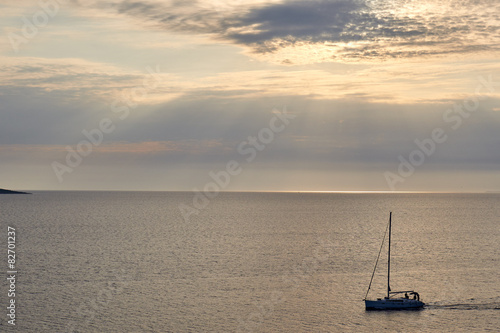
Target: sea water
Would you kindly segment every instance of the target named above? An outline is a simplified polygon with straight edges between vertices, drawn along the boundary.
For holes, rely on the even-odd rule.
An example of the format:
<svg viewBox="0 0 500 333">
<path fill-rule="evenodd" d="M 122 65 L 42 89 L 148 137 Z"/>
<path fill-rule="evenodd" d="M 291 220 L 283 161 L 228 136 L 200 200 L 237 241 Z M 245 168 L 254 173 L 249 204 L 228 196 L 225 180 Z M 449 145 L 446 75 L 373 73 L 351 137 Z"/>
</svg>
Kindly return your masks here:
<svg viewBox="0 0 500 333">
<path fill-rule="evenodd" d="M 368 332 L 497 332 L 500 327 L 500 194 L 364 193 L 220 193 L 196 208 L 193 203 L 194 194 L 189 192 L 36 192 L 31 195 L 0 195 L 0 238 L 3 273 L 7 275 L 8 227 L 15 228 L 15 298 L 8 296 L 10 284 L 5 278 L 0 287 L 1 332 Z M 391 270 L 391 290 L 416 290 L 427 305 L 420 311 L 366 312 L 363 302 L 391 210 L 393 214 Z M 384 248 L 368 298 L 384 297 L 387 286 L 387 252 Z M 9 324 L 8 309 L 10 299 L 15 299 L 15 325 Z M 178 208 L 187 206 L 196 209 L 189 217 Z"/>
</svg>

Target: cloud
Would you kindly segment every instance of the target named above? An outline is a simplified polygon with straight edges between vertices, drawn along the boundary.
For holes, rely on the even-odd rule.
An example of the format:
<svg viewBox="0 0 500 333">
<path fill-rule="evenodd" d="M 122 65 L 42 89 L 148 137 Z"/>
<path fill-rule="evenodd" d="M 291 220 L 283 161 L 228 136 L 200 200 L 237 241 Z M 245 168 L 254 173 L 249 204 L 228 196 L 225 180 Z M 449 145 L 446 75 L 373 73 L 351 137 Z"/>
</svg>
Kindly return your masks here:
<svg viewBox="0 0 500 333">
<path fill-rule="evenodd" d="M 15 101 L 19 96 L 42 97 L 46 100 L 52 100 L 59 104 L 70 103 L 74 104 L 95 103 L 110 105 L 118 99 L 122 101 L 126 100 L 138 104 L 157 104 L 181 96 L 188 83 L 184 82 L 184 87 L 179 85 L 179 76 L 169 73 L 163 73 L 160 66 L 146 66 L 142 72 L 105 63 L 94 62 L 80 59 L 64 58 L 57 59 L 29 57 L 0 57 L 0 97 L 4 98 L 4 102 L 0 109 L 6 108 L 9 100 Z"/>
<path fill-rule="evenodd" d="M 130 92 L 130 88 L 141 85 L 147 71 L 130 71 L 105 64 L 72 59 L 2 58 L 0 68 L 0 113 L 2 117 L 0 124 L 0 144 L 29 143 L 56 143 L 73 144 L 82 139 L 82 130 L 95 128 L 103 117 L 109 117 L 118 125 L 117 133 L 128 133 L 118 138 L 113 136 L 106 140 L 142 142 L 145 135 L 153 135 L 148 140 L 168 141 L 174 138 L 219 139 L 209 133 L 228 133 L 235 127 L 231 140 L 237 140 L 240 133 L 253 134 L 250 129 L 259 127 L 267 121 L 267 112 L 276 106 L 300 103 L 300 109 L 309 110 L 311 114 L 321 118 L 323 110 L 341 108 L 356 110 L 356 106 L 348 105 L 345 101 L 370 104 L 376 109 L 381 105 L 437 104 L 446 109 L 446 105 L 472 96 L 478 83 L 477 76 L 487 77 L 492 73 L 500 73 L 500 64 L 486 61 L 471 63 L 466 61 L 458 63 L 427 62 L 424 66 L 401 66 L 397 64 L 384 64 L 377 66 L 350 65 L 342 72 L 324 65 L 305 70 L 301 69 L 238 71 L 199 77 L 178 77 L 165 72 L 161 74 L 162 84 L 148 94 L 148 101 L 137 99 L 138 107 L 130 110 L 129 118 L 122 120 L 118 117 L 122 114 L 112 111 L 110 106 L 117 97 Z M 500 97 L 499 92 L 484 91 L 492 99 Z M 331 108 L 313 102 L 332 101 Z M 237 123 L 248 124 L 247 130 L 237 127 Z M 498 82 L 498 76 L 493 74 L 493 81 Z"/>
<path fill-rule="evenodd" d="M 390 59 L 411 59 L 425 57 L 474 54 L 498 51 L 500 38 L 500 4 L 492 0 L 450 0 L 446 1 L 424 0 L 397 0 L 388 2 L 384 0 L 308 0 L 245 2 L 240 2 L 220 10 L 201 1 L 169 1 L 165 2 L 124 0 L 109 3 L 105 6 L 119 14 L 134 18 L 146 25 L 157 27 L 170 31 L 192 34 L 205 34 L 219 40 L 225 40 L 249 48 L 256 55 L 277 55 L 275 62 L 292 63 L 284 54 L 288 48 L 289 53 L 303 53 L 294 63 L 332 61 L 382 61 Z"/>
<path fill-rule="evenodd" d="M 98 154 L 140 154 L 138 155 L 171 153 L 184 154 L 212 154 L 219 151 L 220 152 L 225 150 L 221 142 L 217 140 L 179 140 L 177 141 L 158 141 L 136 142 L 127 142 L 123 141 L 117 142 L 105 142 L 98 146 L 93 147 L 92 152 Z M 13 144 L 9 145 L 0 145 L 0 153 L 13 155 L 31 153 L 49 154 L 53 153 L 63 154 L 67 153 L 66 145 L 44 145 L 22 144 Z"/>
<path fill-rule="evenodd" d="M 145 74 L 127 72 L 115 66 L 87 61 L 79 59 L 49 59 L 29 57 L 20 57 L 16 58 L 6 57 L 1 58 L 0 73 L 0 94 L 5 95 L 13 95 L 27 89 L 40 92 L 62 91 L 71 92 L 67 97 L 71 95 L 75 98 L 92 95 L 99 95 L 103 91 L 108 91 L 114 89 L 121 89 L 137 85 Z"/>
<path fill-rule="evenodd" d="M 271 51 L 283 44 L 304 41 L 315 42 L 329 40 L 343 40 L 343 32 L 357 17 L 356 11 L 363 7 L 363 3 L 359 1 L 349 1 L 345 0 L 333 1 L 292 1 L 254 9 L 240 19 L 231 28 L 240 30 L 235 32 L 227 31 L 227 37 L 241 44 L 260 45 L 262 52 Z"/>
<path fill-rule="evenodd" d="M 220 170 L 230 160 L 244 161 L 245 157 L 237 153 L 237 146 L 251 136 L 256 136 L 262 128 L 266 127 L 273 116 L 273 105 L 279 108 L 284 104 L 298 117 L 264 150 L 259 152 L 258 159 L 246 168 L 241 182 L 250 186 L 273 172 L 291 175 L 290 184 L 301 187 L 297 180 L 321 173 L 328 179 L 334 178 L 343 172 L 363 171 L 357 177 L 367 176 L 365 172 L 375 173 L 375 179 L 383 179 L 382 172 L 397 170 L 399 154 L 405 157 L 416 148 L 414 140 L 428 138 L 435 127 L 443 127 L 450 138 L 438 147 L 436 152 L 425 164 L 424 169 L 446 173 L 450 170 L 474 172 L 481 175 L 485 171 L 498 171 L 500 147 L 497 132 L 500 125 L 500 113 L 490 110 L 498 105 L 498 99 L 483 101 L 479 110 L 463 121 L 462 127 L 455 131 L 450 128 L 451 124 L 443 121 L 442 115 L 453 104 L 431 103 L 395 104 L 365 102 L 361 99 L 327 100 L 311 100 L 303 96 L 271 97 L 257 99 L 197 98 L 194 93 L 156 107 L 148 106 L 148 116 L 128 119 L 122 123 L 116 119 L 116 131 L 105 137 L 103 142 L 68 179 L 67 186 L 83 186 L 88 179 L 107 179 L 121 172 L 124 179 L 133 175 L 145 175 L 142 189 L 155 185 L 150 176 L 154 171 L 159 178 L 175 175 L 174 179 L 183 179 L 178 188 L 186 191 L 209 181 L 208 170 Z M 74 147 L 85 138 L 81 130 L 94 128 L 101 116 L 112 117 L 106 109 L 95 118 L 82 110 L 61 109 L 50 112 L 59 105 L 43 105 L 39 103 L 34 107 L 35 113 L 15 113 L 16 119 L 8 118 L 0 123 L 0 150 L 2 170 L 12 170 L 13 175 L 20 172 L 20 165 L 38 164 L 47 167 L 43 174 L 55 181 L 50 165 L 54 161 L 65 161 L 67 144 Z M 171 183 L 162 183 L 163 189 L 172 189 Z M 145 110 L 139 107 L 136 111 L 142 114 Z M 322 188 L 323 183 L 312 183 Z M 172 174 L 172 168 L 180 172 Z"/>
<path fill-rule="evenodd" d="M 398 164 L 398 155 L 406 156 L 417 147 L 414 141 L 429 138 L 433 130 L 438 127 L 443 128 L 449 138 L 428 161 L 429 166 L 445 170 L 451 166 L 456 169 L 498 169 L 500 144 L 496 134 L 500 123 L 500 112 L 491 111 L 490 107 L 498 104 L 498 99 L 482 103 L 478 111 L 463 119 L 463 123 L 459 129 L 453 130 L 451 122 L 442 120 L 444 112 L 453 106 L 433 103 L 398 105 L 365 103 L 361 101 L 343 100 L 332 101 L 324 100 L 309 101 L 300 97 L 288 97 L 288 111 L 297 115 L 296 120 L 263 151 L 259 153 L 258 164 L 301 164 L 326 168 L 357 164 L 368 167 Z M 116 123 L 117 131 L 106 137 L 103 143 L 94 149 L 89 161 L 113 161 L 127 159 L 139 159 L 146 165 L 167 165 L 185 163 L 217 163 L 243 159 L 237 152 L 238 145 L 252 136 L 257 136 L 260 130 L 268 125 L 273 115 L 272 105 L 273 99 L 256 101 L 250 99 L 228 103 L 221 100 L 187 101 L 170 102 L 150 113 L 148 117 L 131 123 Z M 38 130 L 45 132 L 50 131 L 54 144 L 0 144 L 0 153 L 5 160 L 26 156 L 36 156 L 40 158 L 65 159 L 67 145 L 74 147 L 84 139 L 78 124 L 73 125 L 75 137 L 67 138 L 67 133 L 58 133 L 61 123 Z M 39 139 L 41 135 L 34 127 L 30 132 L 21 133 L 24 138 Z"/>
</svg>

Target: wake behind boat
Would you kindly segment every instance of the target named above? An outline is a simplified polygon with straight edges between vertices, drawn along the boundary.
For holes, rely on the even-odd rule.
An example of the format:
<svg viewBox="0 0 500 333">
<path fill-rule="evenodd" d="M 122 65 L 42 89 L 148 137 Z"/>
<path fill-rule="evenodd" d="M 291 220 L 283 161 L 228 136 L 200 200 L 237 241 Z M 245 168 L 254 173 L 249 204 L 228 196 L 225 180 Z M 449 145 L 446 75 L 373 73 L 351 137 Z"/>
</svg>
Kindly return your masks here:
<svg viewBox="0 0 500 333">
<path fill-rule="evenodd" d="M 390 288 L 390 261 L 391 239 L 391 231 L 392 211 L 390 215 L 388 227 L 388 233 L 389 237 L 388 244 L 388 261 L 387 284 L 387 295 L 383 298 L 378 298 L 375 300 L 369 300 L 366 298 L 370 289 L 384 242 L 387 231 L 385 233 L 379 253 L 367 292 L 364 299 L 366 310 L 392 310 L 415 309 L 422 308 L 425 304 L 421 301 L 418 293 L 412 290 L 406 291 L 396 291 L 392 292 Z"/>
</svg>

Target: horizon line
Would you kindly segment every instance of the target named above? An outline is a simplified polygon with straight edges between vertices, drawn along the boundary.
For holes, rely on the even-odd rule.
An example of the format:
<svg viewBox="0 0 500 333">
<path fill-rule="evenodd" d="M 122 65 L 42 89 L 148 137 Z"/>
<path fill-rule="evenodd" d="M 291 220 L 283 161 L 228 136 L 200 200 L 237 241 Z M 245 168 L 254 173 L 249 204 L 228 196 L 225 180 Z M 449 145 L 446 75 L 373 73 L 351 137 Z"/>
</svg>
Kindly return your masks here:
<svg viewBox="0 0 500 333">
<path fill-rule="evenodd" d="M 488 193 L 492 194 L 500 192 L 499 190 L 476 190 L 464 191 L 442 190 L 406 190 L 402 191 L 382 190 L 330 190 L 332 191 L 324 190 L 224 190 L 217 193 L 319 193 L 319 194 L 323 193 L 327 194 L 329 193 L 362 194 L 392 194 L 390 193 L 409 194 L 413 193 L 418 194 L 428 193 L 430 194 L 437 193 L 435 194 L 444 193 L 442 194 L 451 193 L 449 194 L 458 193 Z M 24 189 L 20 189 L 16 191 L 46 192 L 198 192 L 194 190 L 154 190 L 124 189 L 120 190 L 114 189 L 69 189 L 65 190 L 51 189 L 40 189 L 34 190 Z"/>
</svg>

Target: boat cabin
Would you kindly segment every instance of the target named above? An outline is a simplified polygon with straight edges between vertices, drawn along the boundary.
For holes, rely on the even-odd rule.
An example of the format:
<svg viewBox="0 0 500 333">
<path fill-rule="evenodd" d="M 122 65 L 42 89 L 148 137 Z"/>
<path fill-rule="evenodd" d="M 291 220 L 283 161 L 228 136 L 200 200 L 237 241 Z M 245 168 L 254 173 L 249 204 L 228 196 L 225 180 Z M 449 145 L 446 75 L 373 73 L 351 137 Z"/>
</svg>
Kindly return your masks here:
<svg viewBox="0 0 500 333">
<path fill-rule="evenodd" d="M 404 294 L 405 295 L 400 298 L 410 299 L 420 301 L 420 297 L 418 293 L 419 292 L 411 291 L 398 291 L 394 292 L 390 292 L 390 295 L 402 295 Z M 388 296 L 390 297 L 392 296 Z M 387 297 L 386 298 L 387 300 Z"/>
</svg>

